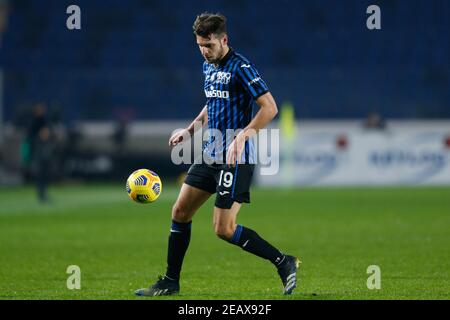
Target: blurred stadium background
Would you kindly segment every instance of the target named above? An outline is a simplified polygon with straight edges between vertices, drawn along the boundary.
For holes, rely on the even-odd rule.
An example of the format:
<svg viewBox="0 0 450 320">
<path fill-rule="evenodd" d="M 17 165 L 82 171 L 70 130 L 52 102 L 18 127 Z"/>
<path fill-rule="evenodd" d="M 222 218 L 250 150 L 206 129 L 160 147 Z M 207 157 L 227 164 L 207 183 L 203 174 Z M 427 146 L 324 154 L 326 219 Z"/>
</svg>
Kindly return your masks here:
<svg viewBox="0 0 450 320">
<path fill-rule="evenodd" d="M 176 188 L 164 190 L 161 205 L 143 208 L 127 202 L 124 185 L 126 177 L 138 167 L 149 168 L 159 173 L 166 185 L 174 182 L 189 166 L 173 166 L 167 141 L 172 130 L 186 126 L 197 114 L 204 104 L 201 66 L 202 62 L 191 28 L 195 16 L 203 11 L 220 12 L 227 16 L 231 46 L 254 62 L 271 89 L 281 111 L 272 126 L 281 129 L 280 173 L 275 176 L 258 177 L 255 182 L 255 198 L 266 204 L 255 207 L 277 210 L 267 199 L 286 201 L 280 215 L 292 220 L 294 233 L 299 232 L 301 246 L 316 264 L 324 264 L 313 250 L 323 250 L 325 243 L 315 244 L 307 226 L 322 236 L 343 238 L 338 226 L 346 230 L 348 239 L 325 249 L 330 256 L 347 253 L 354 257 L 361 253 L 356 246 L 364 231 L 371 246 L 386 255 L 391 244 L 397 253 L 403 252 L 402 261 L 420 260 L 434 253 L 429 270 L 433 273 L 420 284 L 411 283 L 395 294 L 395 286 L 383 297 L 428 297 L 419 287 L 429 285 L 437 298 L 448 297 L 450 240 L 448 233 L 450 206 L 450 0 L 309 1 L 235 1 L 158 1 L 154 0 L 102 1 L 0 0 L 0 205 L 3 240 L 2 257 L 10 260 L 11 265 L 3 264 L 3 297 L 37 297 L 14 286 L 19 282 L 25 287 L 32 274 L 20 268 L 29 263 L 52 278 L 48 265 L 36 264 L 37 255 L 69 248 L 90 248 L 92 256 L 112 246 L 112 236 L 131 237 L 150 228 L 157 239 L 153 250 L 163 262 L 170 204 L 176 196 Z M 30 153 L 33 149 L 31 138 L 41 135 L 38 114 L 44 115 L 49 127 L 45 178 L 41 177 Z M 35 180 L 50 178 L 50 196 L 54 203 L 48 207 L 39 205 L 32 190 Z M 371 3 L 381 6 L 382 30 L 366 29 L 367 8 Z M 71 3 L 81 7 L 81 30 L 68 30 L 66 9 Z M 84 258 L 54 254 L 44 260 L 61 264 L 63 280 L 65 266 L 75 259 L 90 261 L 88 252 Z M 344 287 L 341 295 L 326 287 L 331 297 L 378 297 L 349 294 L 353 287 L 342 278 L 335 285 Z M 64 288 L 52 291 L 43 283 L 36 283 L 41 298 L 65 297 Z M 276 233 L 267 221 L 260 228 L 288 247 L 291 242 L 284 240 L 281 221 Z M 86 234 L 87 230 L 106 233 L 105 237 L 72 243 L 67 240 Z M 397 287 L 405 271 L 420 274 L 420 269 L 401 269 L 410 263 L 398 261 Z M 125 260 L 140 259 L 146 247 L 137 245 Z M 362 279 L 358 285 L 364 289 L 365 268 L 373 261 L 367 257 L 361 260 Z M 58 219 L 63 213 L 80 228 L 78 233 Z M 92 284 L 91 298 L 102 297 L 95 288 L 102 288 L 101 279 Z M 139 265 L 131 265 L 141 278 L 148 276 L 148 270 Z M 306 292 L 312 292 L 325 283 L 305 282 Z M 112 264 L 100 265 L 119 284 Z M 151 220 L 142 210 L 160 211 L 159 219 Z M 306 190 L 305 186 L 330 186 L 334 188 Z M 51 239 L 67 243 L 56 250 Z M 353 268 L 341 261 L 343 271 L 352 273 Z M 254 222 L 260 212 L 251 211 L 249 221 Z M 136 212 L 133 218 L 123 216 L 123 210 Z M 372 221 L 379 232 L 370 237 Z M 187 273 L 195 278 L 197 270 L 187 268 Z M 102 248 L 92 249 L 98 241 L 105 241 Z M 408 251 L 412 244 L 422 252 Z M 314 275 L 313 269 L 306 269 L 306 275 Z M 322 269 L 324 277 L 334 277 Z M 41 227 L 34 230 L 29 221 Z M 379 186 L 377 190 L 360 187 Z M 369 214 L 360 215 L 358 207 Z M 321 215 L 326 221 L 315 220 Z M 49 219 L 39 220 L 39 214 Z"/>
</svg>

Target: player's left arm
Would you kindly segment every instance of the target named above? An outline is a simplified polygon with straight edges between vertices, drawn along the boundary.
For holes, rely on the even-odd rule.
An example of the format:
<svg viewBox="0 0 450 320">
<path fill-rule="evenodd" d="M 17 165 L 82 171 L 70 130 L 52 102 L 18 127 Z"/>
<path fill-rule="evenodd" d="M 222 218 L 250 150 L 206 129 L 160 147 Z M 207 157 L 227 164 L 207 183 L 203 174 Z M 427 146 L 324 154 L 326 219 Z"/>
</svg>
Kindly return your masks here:
<svg viewBox="0 0 450 320">
<path fill-rule="evenodd" d="M 259 130 L 266 127 L 278 113 L 278 109 L 275 100 L 270 92 L 267 92 L 262 95 L 256 99 L 256 102 L 260 108 L 250 123 L 238 134 L 234 140 L 230 145 L 228 149 L 227 158 L 227 164 L 236 164 L 237 159 L 241 159 L 241 156 L 245 146 L 245 141 L 251 137 L 259 132 Z"/>
</svg>

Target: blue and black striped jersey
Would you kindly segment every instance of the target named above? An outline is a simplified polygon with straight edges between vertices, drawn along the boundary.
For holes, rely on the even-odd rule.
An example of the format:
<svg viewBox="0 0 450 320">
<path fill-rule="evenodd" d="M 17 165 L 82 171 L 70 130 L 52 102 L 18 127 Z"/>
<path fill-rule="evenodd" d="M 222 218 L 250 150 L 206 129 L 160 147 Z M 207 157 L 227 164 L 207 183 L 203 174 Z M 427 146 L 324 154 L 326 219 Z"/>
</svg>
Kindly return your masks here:
<svg viewBox="0 0 450 320">
<path fill-rule="evenodd" d="M 224 163 L 226 158 L 226 151 L 233 138 L 230 134 L 226 135 L 227 130 L 236 130 L 245 128 L 251 121 L 253 116 L 253 104 L 256 99 L 269 91 L 268 86 L 262 78 L 253 64 L 243 56 L 230 48 L 230 50 L 217 66 L 216 66 L 205 61 L 203 65 L 203 72 L 205 77 L 204 88 L 207 101 L 208 121 L 208 126 L 210 133 L 210 138 L 204 149 L 208 156 L 217 162 Z M 254 144 L 251 138 L 246 143 L 244 152 L 242 156 L 241 163 L 256 163 L 256 157 Z M 218 139 L 214 132 L 222 134 L 223 139 Z"/>
</svg>

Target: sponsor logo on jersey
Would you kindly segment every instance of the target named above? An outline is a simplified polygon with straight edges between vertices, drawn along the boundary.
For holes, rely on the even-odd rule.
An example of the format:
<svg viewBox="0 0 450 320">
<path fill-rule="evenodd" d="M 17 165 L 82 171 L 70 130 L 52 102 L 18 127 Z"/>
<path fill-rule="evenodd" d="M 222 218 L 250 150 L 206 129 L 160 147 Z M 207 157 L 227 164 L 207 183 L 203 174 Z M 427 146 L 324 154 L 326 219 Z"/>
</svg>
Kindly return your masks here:
<svg viewBox="0 0 450 320">
<path fill-rule="evenodd" d="M 250 85 L 251 85 L 261 80 L 261 79 L 262 78 L 258 77 L 254 79 L 247 84 Z"/>
<path fill-rule="evenodd" d="M 221 98 L 228 99 L 229 97 L 229 91 L 225 91 L 217 90 L 214 89 L 214 86 L 212 86 L 211 85 L 210 90 L 205 90 L 205 94 L 207 98 Z"/>
<path fill-rule="evenodd" d="M 209 81 L 213 84 L 227 84 L 230 82 L 231 78 L 231 73 L 229 72 L 215 72 L 217 73 L 212 73 L 211 75 L 206 77 L 207 81 L 209 78 Z"/>
</svg>

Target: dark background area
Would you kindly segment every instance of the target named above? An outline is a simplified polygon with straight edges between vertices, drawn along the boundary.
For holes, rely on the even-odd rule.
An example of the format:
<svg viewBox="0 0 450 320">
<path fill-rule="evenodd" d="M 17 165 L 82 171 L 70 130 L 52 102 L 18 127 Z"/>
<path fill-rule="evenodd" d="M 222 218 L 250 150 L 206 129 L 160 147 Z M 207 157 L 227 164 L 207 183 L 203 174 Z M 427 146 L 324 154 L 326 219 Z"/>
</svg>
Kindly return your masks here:
<svg viewBox="0 0 450 320">
<path fill-rule="evenodd" d="M 450 54 L 449 23 L 450 2 L 446 0 L 374 1 L 215 1 L 101 1 L 97 0 L 63 1 L 42 0 L 38 1 L 11 1 L 8 26 L 3 38 L 1 57 L 5 80 L 4 118 L 8 121 L 20 121 L 21 114 L 35 101 L 46 101 L 52 110 L 67 123 L 79 120 L 99 120 L 123 118 L 130 120 L 184 119 L 194 117 L 204 103 L 201 68 L 202 62 L 191 27 L 196 15 L 204 11 L 221 12 L 228 17 L 231 46 L 255 63 L 279 103 L 292 102 L 299 119 L 338 119 L 363 118 L 372 110 L 388 118 L 406 119 L 417 118 L 450 118 Z M 372 4 L 380 5 L 382 14 L 382 29 L 371 31 L 366 28 L 366 8 Z M 66 9 L 71 3 L 81 7 L 82 29 L 71 31 L 66 28 Z"/>
</svg>

